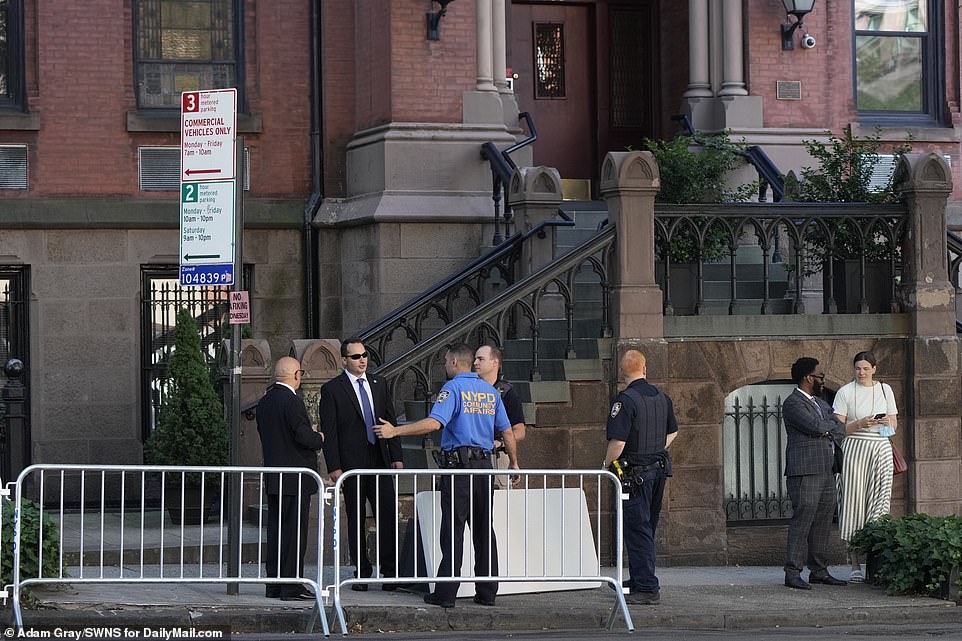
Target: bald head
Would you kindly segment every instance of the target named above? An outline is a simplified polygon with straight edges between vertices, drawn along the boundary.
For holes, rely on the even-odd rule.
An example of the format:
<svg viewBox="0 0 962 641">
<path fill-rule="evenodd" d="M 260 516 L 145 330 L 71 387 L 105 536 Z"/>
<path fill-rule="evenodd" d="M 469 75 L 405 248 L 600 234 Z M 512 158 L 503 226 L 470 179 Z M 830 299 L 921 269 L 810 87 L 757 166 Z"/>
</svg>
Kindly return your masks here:
<svg viewBox="0 0 962 641">
<path fill-rule="evenodd" d="M 299 361 L 292 357 L 286 356 L 277 360 L 274 369 L 274 377 L 276 381 L 284 383 L 295 389 L 299 387 L 301 379 L 301 366 Z"/>
<path fill-rule="evenodd" d="M 620 369 L 626 382 L 629 382 L 646 376 L 646 357 L 638 350 L 631 349 L 625 352 L 622 357 L 620 363 Z"/>
</svg>

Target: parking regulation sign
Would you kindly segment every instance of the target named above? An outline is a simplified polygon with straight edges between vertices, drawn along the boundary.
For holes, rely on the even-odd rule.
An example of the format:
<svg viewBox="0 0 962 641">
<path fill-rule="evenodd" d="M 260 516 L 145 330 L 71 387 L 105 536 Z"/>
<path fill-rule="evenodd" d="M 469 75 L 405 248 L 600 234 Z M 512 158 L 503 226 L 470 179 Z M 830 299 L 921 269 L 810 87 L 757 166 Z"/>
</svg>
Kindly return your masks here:
<svg viewBox="0 0 962 641">
<path fill-rule="evenodd" d="M 234 281 L 234 251 L 236 179 L 236 89 L 183 92 L 182 99 L 180 222 L 180 281 L 182 286 L 209 285 L 232 285 Z"/>
<path fill-rule="evenodd" d="M 236 131 L 236 88 L 221 90 L 186 92 L 182 93 L 181 168 L 181 182 L 234 179 L 236 175 L 236 155 L 235 151 Z"/>
<path fill-rule="evenodd" d="M 235 180 L 212 182 L 193 182 L 181 184 L 180 246 L 181 285 L 233 285 L 234 230 L 235 224 L 234 198 Z"/>
</svg>

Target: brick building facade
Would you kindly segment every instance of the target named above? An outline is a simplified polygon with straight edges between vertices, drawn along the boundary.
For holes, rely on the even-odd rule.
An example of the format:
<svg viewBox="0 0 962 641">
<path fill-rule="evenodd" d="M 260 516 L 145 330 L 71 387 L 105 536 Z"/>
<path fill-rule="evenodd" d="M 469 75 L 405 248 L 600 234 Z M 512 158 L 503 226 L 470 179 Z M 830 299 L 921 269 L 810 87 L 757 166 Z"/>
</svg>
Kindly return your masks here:
<svg viewBox="0 0 962 641">
<path fill-rule="evenodd" d="M 586 182 L 595 196 L 604 154 L 642 146 L 645 137 L 670 137 L 677 128 L 671 116 L 686 112 L 700 130 L 729 130 L 733 138 L 763 146 L 783 172 L 807 165 L 803 142 L 852 124 L 858 134 L 880 131 L 883 141 L 936 151 L 950 159 L 955 185 L 949 213 L 959 205 L 959 8 L 941 0 L 887 3 L 910 17 L 904 32 L 856 27 L 855 13 L 875 10 L 869 0 L 819 1 L 803 23 L 818 41 L 813 49 L 782 49 L 780 32 L 785 10 L 771 0 L 587 0 L 567 2 L 456 0 L 446 7 L 437 41 L 425 37 L 425 14 L 440 8 L 428 0 L 214 0 L 193 3 L 173 0 L 97 0 L 83 4 L 11 0 L 0 3 L 5 28 L 6 68 L 0 90 L 0 282 L 23 285 L 26 329 L 21 345 L 6 337 L 0 355 L 26 360 L 32 438 L 27 461 L 139 463 L 153 399 L 144 378 L 150 364 L 151 317 L 144 304 L 148 277 L 178 265 L 178 201 L 170 154 L 179 144 L 179 115 L 169 101 L 183 90 L 239 87 L 238 130 L 250 152 L 244 259 L 250 271 L 255 337 L 267 339 L 277 356 L 296 338 L 329 338 L 355 332 L 480 254 L 492 239 L 491 172 L 479 153 L 485 141 L 504 148 L 526 135 L 518 110 L 534 113 L 539 141 L 515 155 L 518 165 L 576 163 L 561 177 Z M 888 74 L 905 85 L 911 108 L 861 110 L 857 99 L 878 93 Z M 855 50 L 868 54 L 887 38 L 896 38 L 890 67 L 863 69 L 875 82 L 860 93 Z M 577 134 L 586 141 L 573 154 L 561 144 Z M 775 95 L 780 80 L 798 95 Z M 558 79 L 579 90 L 560 94 Z"/>
</svg>

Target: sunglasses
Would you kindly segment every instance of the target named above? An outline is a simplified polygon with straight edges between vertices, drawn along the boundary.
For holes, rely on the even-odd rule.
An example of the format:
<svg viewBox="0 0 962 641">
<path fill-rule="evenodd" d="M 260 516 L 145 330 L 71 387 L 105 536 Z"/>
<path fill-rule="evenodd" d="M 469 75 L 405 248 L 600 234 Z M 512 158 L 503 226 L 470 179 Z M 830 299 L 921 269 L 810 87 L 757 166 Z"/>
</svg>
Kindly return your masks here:
<svg viewBox="0 0 962 641">
<path fill-rule="evenodd" d="M 354 360 L 367 359 L 369 355 L 368 351 L 364 351 L 364 352 L 356 354 L 349 354 L 345 357 Z"/>
</svg>

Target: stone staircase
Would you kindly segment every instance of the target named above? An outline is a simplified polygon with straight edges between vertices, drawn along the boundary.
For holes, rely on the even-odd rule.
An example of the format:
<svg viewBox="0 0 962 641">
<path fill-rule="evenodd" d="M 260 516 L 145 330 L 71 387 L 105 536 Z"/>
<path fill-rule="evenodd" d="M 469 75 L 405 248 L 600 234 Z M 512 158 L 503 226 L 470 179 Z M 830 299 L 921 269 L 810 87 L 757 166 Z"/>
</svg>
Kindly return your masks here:
<svg viewBox="0 0 962 641">
<path fill-rule="evenodd" d="M 574 317 L 572 328 L 572 354 L 567 353 L 567 324 L 564 318 L 564 301 L 562 296 L 555 297 L 555 304 L 545 306 L 540 319 L 538 380 L 531 380 L 531 337 L 519 337 L 507 340 L 504 346 L 503 374 L 514 385 L 524 404 L 526 421 L 536 427 L 563 428 L 576 425 L 597 425 L 606 415 L 610 393 L 607 372 L 612 350 L 611 338 L 602 338 L 602 292 L 598 275 L 583 267 L 573 283 Z M 561 256 L 581 245 L 598 231 L 608 214 L 604 203 L 595 201 L 565 201 L 560 209 L 576 223 L 574 227 L 561 227 L 556 230 L 556 256 Z M 530 430 L 528 439 L 541 440 L 549 437 L 547 433 Z M 573 451 L 566 458 L 566 465 L 578 461 L 577 452 Z M 544 466 L 558 468 L 558 462 L 545 459 Z M 542 451 L 546 448 L 526 445 L 525 451 Z M 557 452 L 556 444 L 547 447 L 548 451 Z M 535 462 L 526 460 L 525 467 L 532 467 Z M 561 442 L 571 437 L 570 432 Z"/>
</svg>

